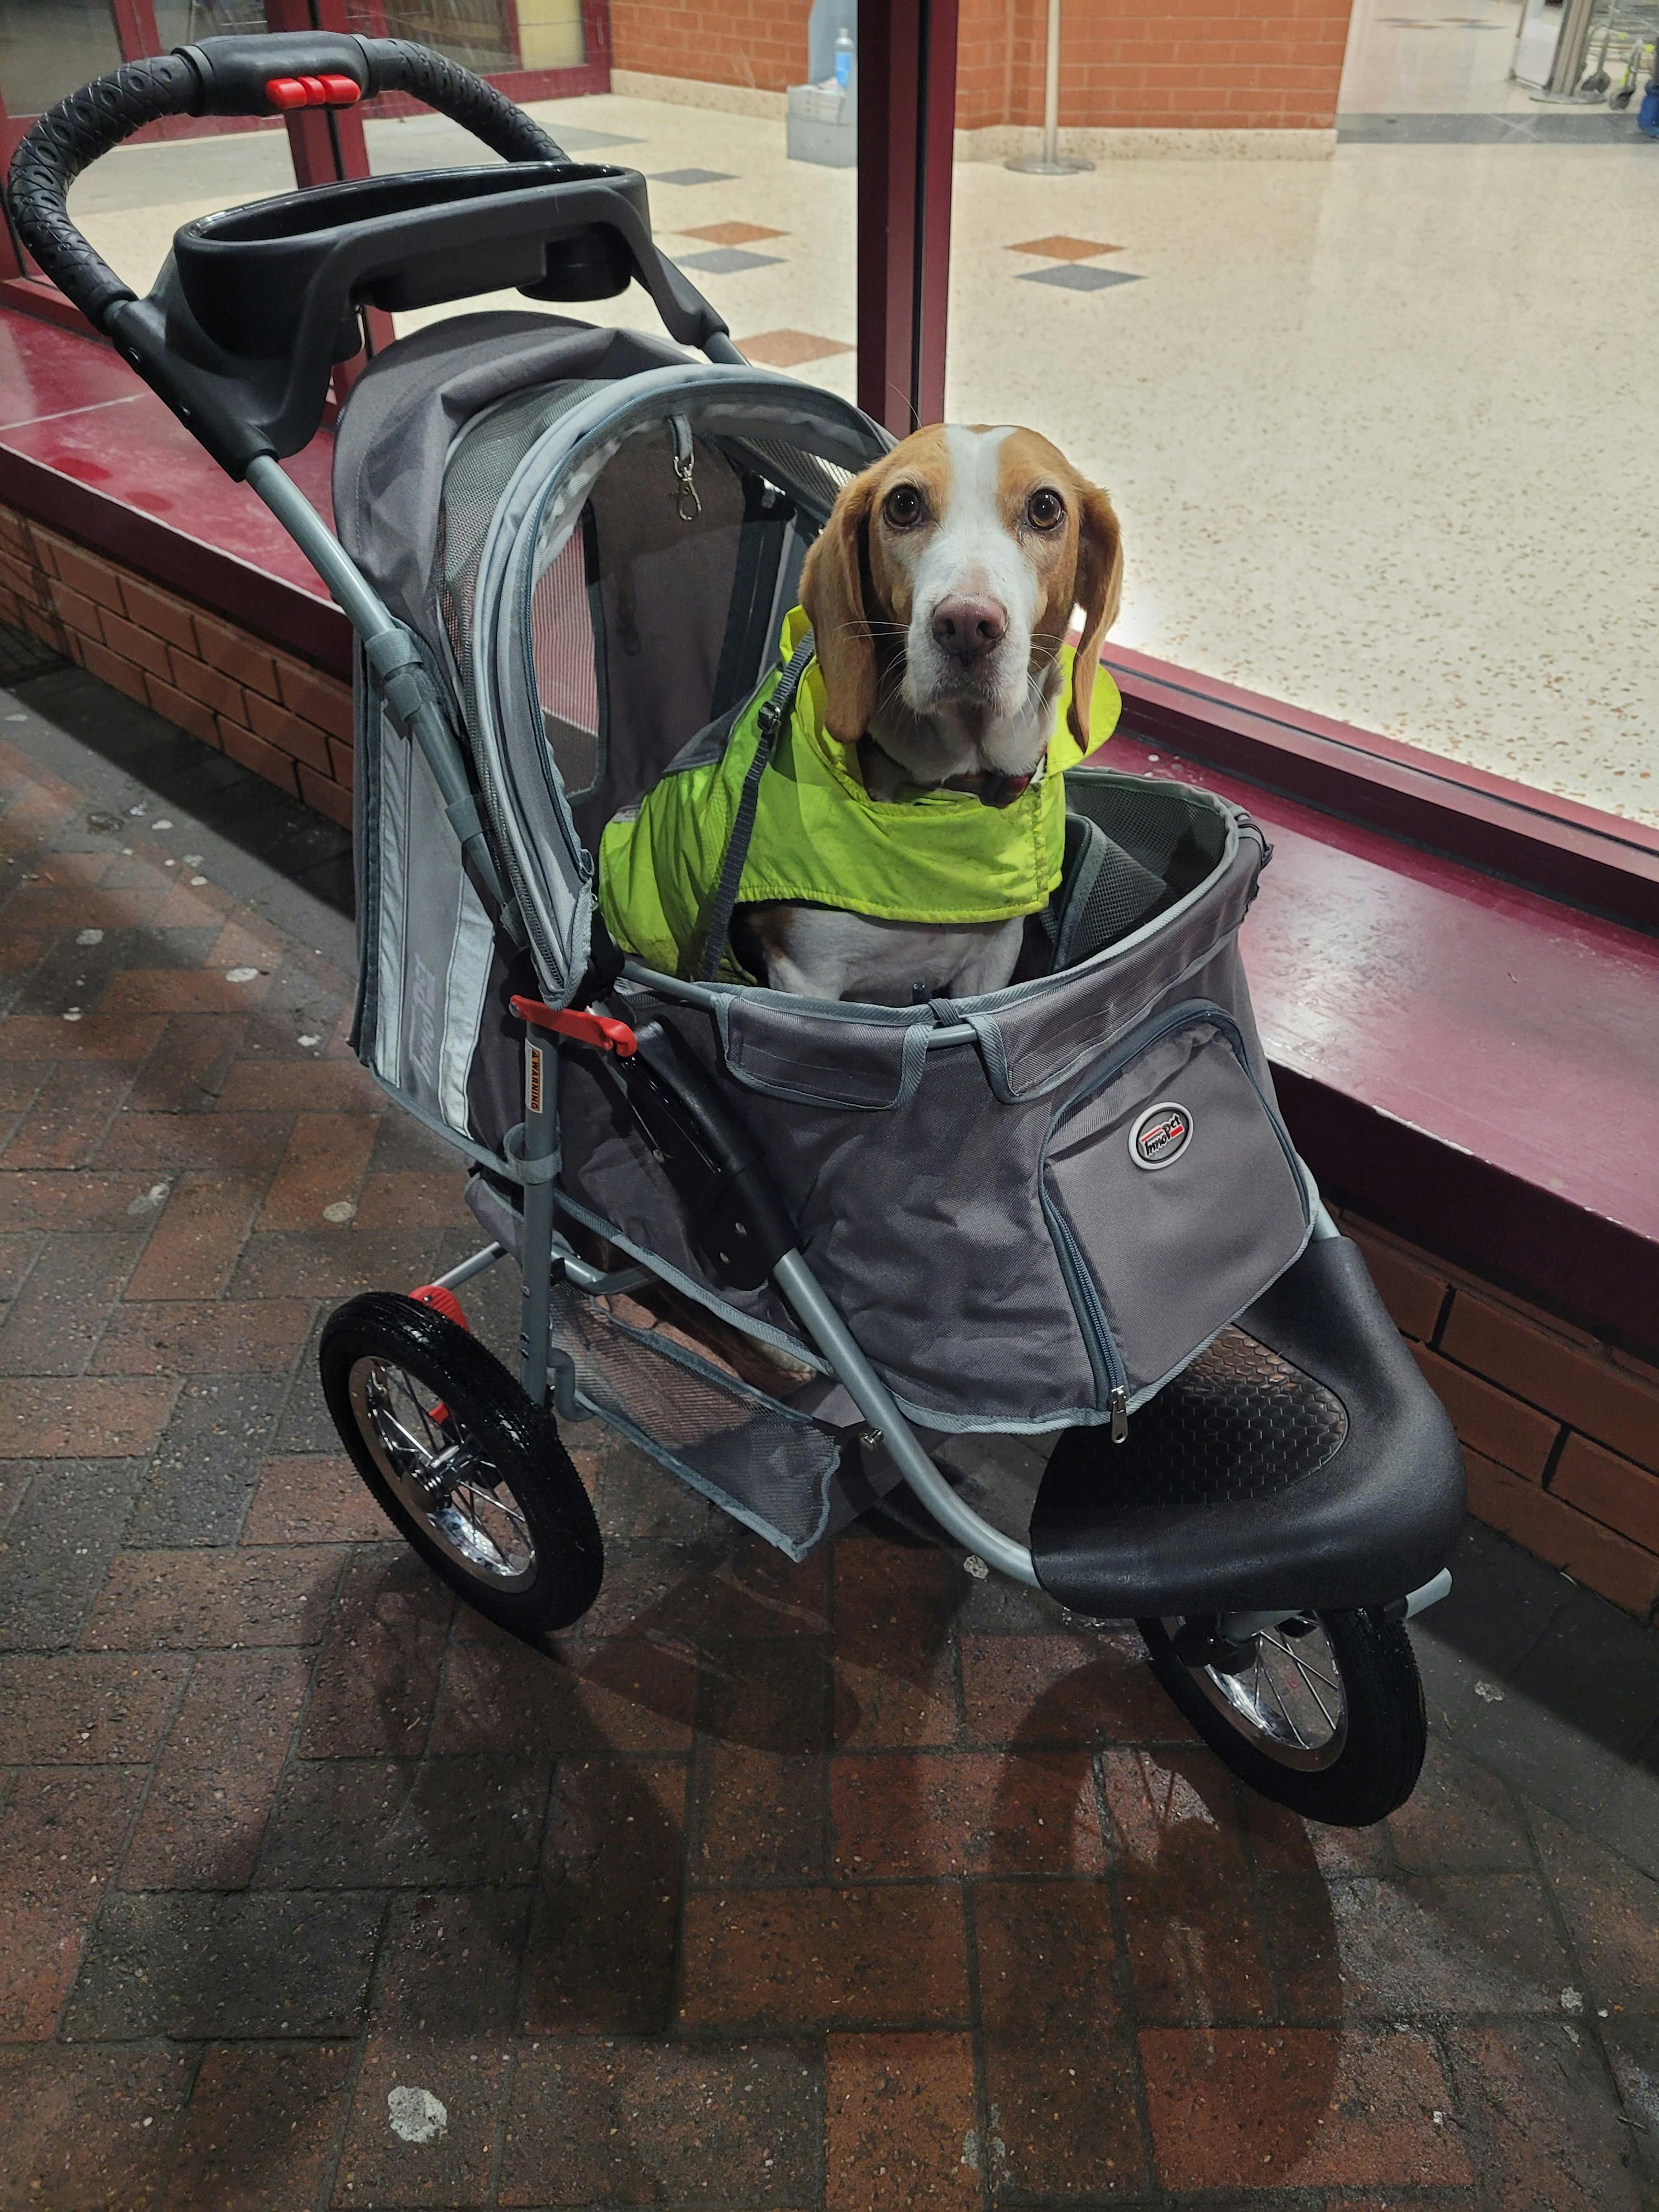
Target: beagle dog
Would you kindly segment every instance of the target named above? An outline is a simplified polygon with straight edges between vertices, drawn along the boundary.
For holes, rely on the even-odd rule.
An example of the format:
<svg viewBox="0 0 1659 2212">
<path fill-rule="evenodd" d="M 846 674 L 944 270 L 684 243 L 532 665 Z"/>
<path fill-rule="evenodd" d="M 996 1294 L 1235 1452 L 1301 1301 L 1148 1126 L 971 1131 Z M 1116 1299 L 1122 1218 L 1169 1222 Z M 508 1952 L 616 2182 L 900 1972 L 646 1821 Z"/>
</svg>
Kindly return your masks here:
<svg viewBox="0 0 1659 2212">
<path fill-rule="evenodd" d="M 800 589 L 824 689 L 824 727 L 852 755 L 868 797 L 896 806 L 935 788 L 973 793 L 993 808 L 1012 805 L 1044 771 L 1065 673 L 1060 650 L 1078 609 L 1082 617 L 1066 724 L 1081 752 L 1090 750 L 1090 707 L 1101 646 L 1121 604 L 1122 556 L 1119 525 L 1107 493 L 1085 480 L 1053 444 L 1030 428 L 937 426 L 916 431 L 846 486 L 806 559 Z M 881 920 L 825 906 L 762 902 L 738 908 L 734 939 L 759 958 L 770 987 L 821 999 L 908 1004 L 923 977 L 929 994 L 959 997 L 999 989 L 1012 979 L 1023 942 L 1024 917 L 952 926 Z"/>
</svg>

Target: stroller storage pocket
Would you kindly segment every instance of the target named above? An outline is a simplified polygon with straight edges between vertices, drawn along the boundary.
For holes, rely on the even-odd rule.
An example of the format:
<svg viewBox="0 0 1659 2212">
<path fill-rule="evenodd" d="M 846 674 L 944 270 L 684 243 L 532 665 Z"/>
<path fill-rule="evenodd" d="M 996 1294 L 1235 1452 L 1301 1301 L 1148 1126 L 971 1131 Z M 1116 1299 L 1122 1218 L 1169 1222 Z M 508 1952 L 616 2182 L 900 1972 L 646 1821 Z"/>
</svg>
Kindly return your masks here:
<svg viewBox="0 0 1659 2212">
<path fill-rule="evenodd" d="M 1063 1102 L 1047 1135 L 1042 1165 L 1043 1205 L 1097 1370 L 1103 1404 L 1120 1407 L 1161 1383 L 1250 1303 L 1302 1251 L 1311 1223 L 1306 1187 L 1276 1109 L 1255 1078 L 1238 1025 L 1224 1009 L 1203 1000 L 1167 1008 L 1135 1031 Z"/>
<path fill-rule="evenodd" d="M 570 1358 L 579 1395 L 647 1455 L 798 1560 L 824 1533 L 830 1509 L 830 1486 L 841 1457 L 839 1442 L 830 1431 L 703 1358 L 662 1326 L 638 1328 L 586 1295 L 556 1279 L 551 1286 L 550 1349 Z"/>
</svg>

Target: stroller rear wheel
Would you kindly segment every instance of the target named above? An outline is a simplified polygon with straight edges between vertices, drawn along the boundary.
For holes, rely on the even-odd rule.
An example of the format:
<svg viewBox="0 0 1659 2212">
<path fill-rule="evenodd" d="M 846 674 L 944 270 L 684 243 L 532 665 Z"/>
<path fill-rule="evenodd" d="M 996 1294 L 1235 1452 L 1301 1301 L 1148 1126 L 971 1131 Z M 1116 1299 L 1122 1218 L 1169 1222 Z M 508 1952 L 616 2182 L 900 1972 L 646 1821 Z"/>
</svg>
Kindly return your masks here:
<svg viewBox="0 0 1659 2212">
<path fill-rule="evenodd" d="M 1415 1786 L 1426 1747 L 1426 1723 L 1420 1681 L 1407 1630 L 1370 1609 L 1306 1613 L 1228 1650 L 1203 1634 L 1204 1624 L 1146 1618 L 1138 1623 L 1157 1677 L 1216 1754 L 1257 1792 L 1310 1819 L 1336 1826 L 1370 1826 L 1403 1803 Z"/>
<path fill-rule="evenodd" d="M 568 1626 L 592 1606 L 603 1577 L 603 1545 L 592 1507 L 550 1417 L 468 1331 L 424 1304 L 390 1293 L 366 1293 L 337 1310 L 324 1328 L 319 1356 L 322 1385 L 331 1415 L 356 1469 L 388 1516 L 430 1566 L 478 1611 L 514 1633 L 532 1636 Z"/>
</svg>

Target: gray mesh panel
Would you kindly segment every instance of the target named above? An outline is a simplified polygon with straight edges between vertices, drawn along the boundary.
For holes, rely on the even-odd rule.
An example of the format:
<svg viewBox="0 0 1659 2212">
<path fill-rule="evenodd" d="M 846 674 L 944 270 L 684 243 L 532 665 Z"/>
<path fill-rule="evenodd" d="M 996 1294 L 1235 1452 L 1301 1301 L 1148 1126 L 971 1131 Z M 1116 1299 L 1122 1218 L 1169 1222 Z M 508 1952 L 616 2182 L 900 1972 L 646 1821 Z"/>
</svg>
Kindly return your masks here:
<svg viewBox="0 0 1659 2212">
<path fill-rule="evenodd" d="M 465 684 L 469 666 L 478 564 L 485 535 L 502 492 L 530 447 L 560 417 L 605 386 L 590 379 L 538 387 L 501 403 L 473 420 L 456 442 L 446 467 L 441 520 L 441 609 L 446 635 Z M 468 696 L 469 719 L 475 704 Z"/>
<path fill-rule="evenodd" d="M 840 1446 L 833 1434 L 752 1389 L 667 1334 L 663 1324 L 649 1329 L 631 1325 L 600 1303 L 555 1279 L 551 1292 L 550 1340 L 572 1360 L 580 1396 L 652 1457 L 799 1560 L 825 1532 Z"/>
</svg>

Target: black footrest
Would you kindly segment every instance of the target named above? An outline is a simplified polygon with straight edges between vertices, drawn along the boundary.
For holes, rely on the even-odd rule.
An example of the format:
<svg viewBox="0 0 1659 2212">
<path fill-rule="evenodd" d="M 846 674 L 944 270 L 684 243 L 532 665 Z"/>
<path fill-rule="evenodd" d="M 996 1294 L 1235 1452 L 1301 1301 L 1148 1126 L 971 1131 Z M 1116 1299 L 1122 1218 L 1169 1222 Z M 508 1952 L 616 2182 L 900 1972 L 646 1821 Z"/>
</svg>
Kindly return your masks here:
<svg viewBox="0 0 1659 2212">
<path fill-rule="evenodd" d="M 1035 1565 L 1045 1589 L 1073 1610 L 1098 1617 L 1206 1613 L 1276 1607 L 1328 1608 L 1387 1602 L 1427 1582 L 1447 1561 L 1465 1511 L 1464 1472 L 1455 1434 L 1372 1285 L 1357 1245 L 1340 1238 L 1311 1243 L 1294 1267 L 1131 1420 L 1128 1440 L 1115 1447 L 1103 1428 L 1073 1429 L 1055 1447 L 1036 1503 L 1030 1532 Z"/>
</svg>

